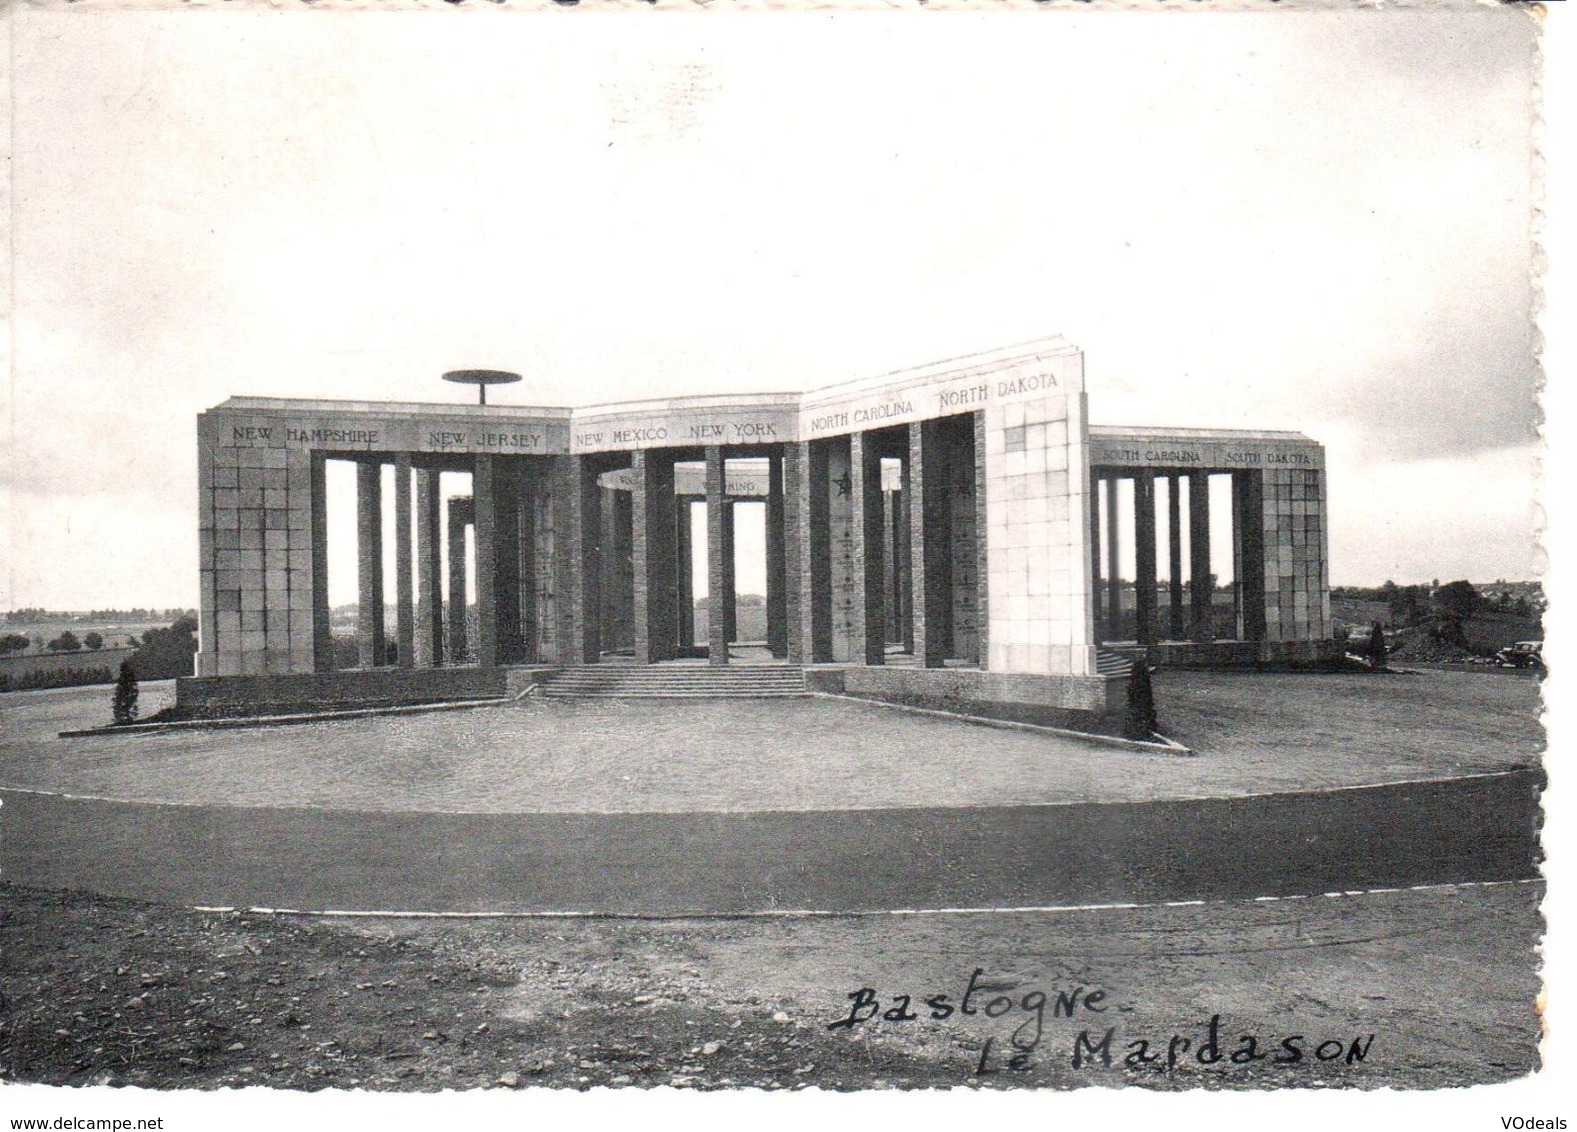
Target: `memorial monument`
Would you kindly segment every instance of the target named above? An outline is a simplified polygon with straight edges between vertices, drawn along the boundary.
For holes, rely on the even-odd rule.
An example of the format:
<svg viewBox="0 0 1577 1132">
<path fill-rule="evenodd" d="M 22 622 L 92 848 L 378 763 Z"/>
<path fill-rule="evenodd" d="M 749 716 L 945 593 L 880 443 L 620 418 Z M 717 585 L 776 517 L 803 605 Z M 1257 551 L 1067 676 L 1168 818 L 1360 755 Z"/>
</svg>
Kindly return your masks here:
<svg viewBox="0 0 1577 1132">
<path fill-rule="evenodd" d="M 597 665 L 617 658 L 645 665 L 700 659 L 726 667 L 736 638 L 734 512 L 741 500 L 765 503 L 766 639 L 758 655 L 786 665 L 839 669 L 846 690 L 898 698 L 1037 705 L 1077 713 L 1110 713 L 1122 699 L 1109 651 L 1142 648 L 1170 663 L 1274 663 L 1316 660 L 1330 653 L 1324 450 L 1300 433 L 1091 426 L 1081 350 L 1055 338 L 805 392 L 688 397 L 574 408 L 233 398 L 199 416 L 201 602 L 198 680 L 182 682 L 184 699 L 225 678 L 324 679 L 336 668 L 329 617 L 325 463 L 337 459 L 357 465 L 359 667 L 379 671 Z M 1228 477 L 1234 566 L 1227 595 L 1211 570 L 1210 483 Z M 704 513 L 708 605 L 706 636 L 698 640 L 691 549 Z M 383 465 L 393 465 L 395 578 L 383 577 Z M 1166 496 L 1168 584 L 1158 585 L 1157 499 Z M 469 473 L 470 497 L 441 499 L 442 473 Z M 475 578 L 476 633 L 470 640 L 466 620 L 468 568 Z M 1131 545 L 1133 579 L 1120 578 L 1119 545 Z M 396 613 L 390 650 L 383 609 L 391 591 Z"/>
</svg>

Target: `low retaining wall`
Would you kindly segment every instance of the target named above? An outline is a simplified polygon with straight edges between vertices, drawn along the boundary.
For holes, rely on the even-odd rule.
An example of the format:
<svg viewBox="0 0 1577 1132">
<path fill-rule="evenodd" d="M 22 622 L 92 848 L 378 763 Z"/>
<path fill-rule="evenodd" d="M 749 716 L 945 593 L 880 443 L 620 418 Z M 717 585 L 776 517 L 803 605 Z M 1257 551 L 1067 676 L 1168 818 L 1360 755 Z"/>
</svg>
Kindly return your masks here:
<svg viewBox="0 0 1577 1132">
<path fill-rule="evenodd" d="M 1126 680 L 1121 677 L 1091 677 L 997 673 L 972 669 L 888 667 L 826 667 L 806 668 L 806 686 L 816 691 L 1014 721 L 1084 730 L 1108 728 L 1121 721 L 1126 710 Z"/>
<path fill-rule="evenodd" d="M 1132 803 L 752 813 L 511 814 L 403 813 L 126 803 L 1 790 L 7 833 L 0 845 L 0 870 L 14 883 L 184 904 L 353 911 L 562 912 L 673 915 L 807 909 L 851 911 L 928 907 L 1027 906 L 1238 898 L 1456 882 L 1516 880 L 1538 875 L 1541 772 L 1530 771 L 1316 792 Z"/>
<path fill-rule="evenodd" d="M 1103 645 L 1105 649 L 1135 659 L 1148 655 L 1149 663 L 1159 667 L 1182 668 L 1282 668 L 1299 669 L 1325 667 L 1338 663 L 1342 655 L 1341 649 L 1332 641 L 1314 641 L 1261 642 L 1241 641 L 1189 642 L 1162 642 L 1145 649 L 1129 645 Z"/>
<path fill-rule="evenodd" d="M 548 667 L 489 668 L 455 667 L 411 669 L 394 668 L 345 670 L 321 673 L 196 677 L 179 678 L 176 683 L 177 711 L 194 716 L 253 714 L 277 714 L 313 710 L 399 706 L 469 699 L 495 698 L 518 693 Z"/>
</svg>

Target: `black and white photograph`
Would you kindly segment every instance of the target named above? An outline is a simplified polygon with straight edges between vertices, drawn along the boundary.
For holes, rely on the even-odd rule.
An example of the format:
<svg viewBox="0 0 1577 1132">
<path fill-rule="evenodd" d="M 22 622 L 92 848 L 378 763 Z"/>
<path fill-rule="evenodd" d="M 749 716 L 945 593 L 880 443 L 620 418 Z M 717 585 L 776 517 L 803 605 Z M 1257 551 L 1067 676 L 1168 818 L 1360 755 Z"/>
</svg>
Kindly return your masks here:
<svg viewBox="0 0 1577 1132">
<path fill-rule="evenodd" d="M 1561 816 L 1562 545 L 1561 272 L 1565 11 L 1536 4 L 1412 3 L 726 5 L 722 2 L 38 3 L 4 8 L 4 341 L 0 458 L 0 1116 L 9 1128 L 133 1129 L 615 1121 L 1145 1122 L 1564 1129 L 1563 822 Z"/>
</svg>

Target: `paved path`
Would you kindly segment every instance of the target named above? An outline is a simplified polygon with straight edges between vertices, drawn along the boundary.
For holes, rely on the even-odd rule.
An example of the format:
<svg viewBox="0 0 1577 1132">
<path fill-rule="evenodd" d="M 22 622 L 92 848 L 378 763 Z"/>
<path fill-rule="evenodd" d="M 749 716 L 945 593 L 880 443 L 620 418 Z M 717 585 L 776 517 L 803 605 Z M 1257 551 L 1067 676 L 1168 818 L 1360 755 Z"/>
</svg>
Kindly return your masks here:
<svg viewBox="0 0 1577 1132">
<path fill-rule="evenodd" d="M 0 868 L 8 881 L 186 904 L 307 909 L 496 912 L 559 911 L 664 914 L 728 913 L 772 909 L 852 910 L 950 906 L 1031 906 L 1253 896 L 1530 877 L 1537 873 L 1540 772 L 1518 771 L 1449 781 L 1237 798 L 1130 803 L 791 812 L 642 814 L 457 814 L 141 804 L 2 791 Z"/>
<path fill-rule="evenodd" d="M 1539 685 L 1534 681 L 1436 673 L 1418 677 L 1163 672 L 1157 679 L 1165 726 L 1199 754 L 1184 758 L 1122 750 L 1051 735 L 994 729 L 861 703 L 826 699 L 754 701 L 542 701 L 429 715 L 341 720 L 288 727 L 59 739 L 57 731 L 103 721 L 109 706 L 103 690 L 0 696 L 0 786 L 129 800 L 389 811 L 613 813 L 1020 806 L 1050 803 L 1219 797 L 1436 778 L 1538 765 L 1543 739 L 1537 719 Z M 144 702 L 151 709 L 168 693 L 145 687 Z"/>
</svg>

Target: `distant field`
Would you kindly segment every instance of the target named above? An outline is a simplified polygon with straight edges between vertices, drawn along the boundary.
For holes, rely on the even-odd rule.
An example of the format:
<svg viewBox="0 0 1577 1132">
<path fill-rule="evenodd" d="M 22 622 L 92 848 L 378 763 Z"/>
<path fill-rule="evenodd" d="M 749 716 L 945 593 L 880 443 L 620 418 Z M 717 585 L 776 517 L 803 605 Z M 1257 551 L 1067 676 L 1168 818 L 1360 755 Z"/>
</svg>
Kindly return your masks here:
<svg viewBox="0 0 1577 1132">
<path fill-rule="evenodd" d="M 69 629 L 80 641 L 88 632 L 98 632 L 104 639 L 104 648 L 124 647 L 129 636 L 134 635 L 140 638 L 148 629 L 168 627 L 169 620 L 163 618 L 146 621 L 81 621 L 65 619 L 0 624 L 0 635 L 17 633 L 47 644 Z M 36 644 L 27 652 L 48 652 L 47 648 L 40 648 Z"/>
</svg>

